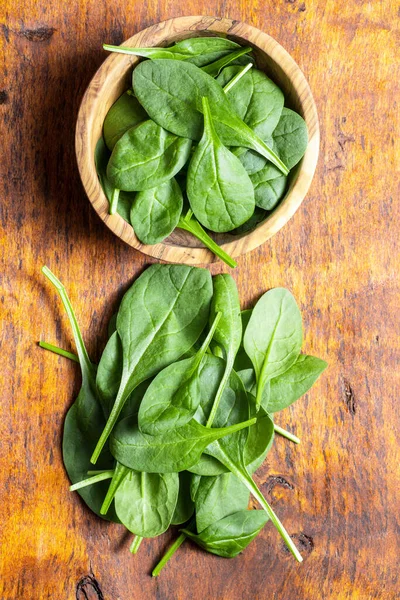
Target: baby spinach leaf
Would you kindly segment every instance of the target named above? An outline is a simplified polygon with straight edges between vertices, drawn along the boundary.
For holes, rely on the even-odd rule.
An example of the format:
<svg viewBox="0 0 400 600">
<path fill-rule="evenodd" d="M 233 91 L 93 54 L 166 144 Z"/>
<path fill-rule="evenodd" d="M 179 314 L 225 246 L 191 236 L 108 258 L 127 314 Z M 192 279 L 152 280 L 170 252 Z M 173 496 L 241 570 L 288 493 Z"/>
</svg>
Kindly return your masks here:
<svg viewBox="0 0 400 600">
<path fill-rule="evenodd" d="M 126 131 L 148 118 L 147 114 L 138 101 L 136 97 L 126 91 L 110 108 L 105 118 L 103 126 L 103 132 L 105 143 L 111 152 L 118 140 L 124 135 Z"/>
<path fill-rule="evenodd" d="M 263 463 L 268 453 L 272 446 L 274 438 L 274 423 L 271 417 L 262 406 L 257 412 L 257 423 L 249 430 L 243 452 L 243 460 L 247 470 L 250 474 L 255 472 Z M 253 396 L 251 404 L 252 409 L 250 414 L 256 414 L 255 400 Z"/>
<path fill-rule="evenodd" d="M 234 61 L 235 61 L 244 55 L 252 51 L 252 47 L 244 47 L 223 57 L 212 63 L 202 67 L 203 71 L 213 77 L 217 77 L 221 70 L 228 65 Z"/>
<path fill-rule="evenodd" d="M 214 336 L 215 341 L 224 351 L 226 361 L 226 365 L 224 373 L 215 396 L 213 405 L 208 418 L 207 424 L 210 426 L 214 421 L 222 395 L 231 375 L 235 358 L 241 344 L 242 334 L 242 324 L 240 308 L 240 302 L 237 287 L 233 278 L 228 274 L 218 274 L 213 279 L 213 287 L 214 291 L 210 314 L 210 320 L 213 320 L 217 314 L 223 315 L 217 326 Z"/>
<path fill-rule="evenodd" d="M 274 148 L 281 159 L 289 169 L 292 169 L 302 158 L 306 150 L 308 142 L 308 133 L 306 124 L 303 118 L 295 112 L 285 107 L 282 112 L 281 117 L 272 135 L 274 144 Z"/>
<path fill-rule="evenodd" d="M 264 294 L 259 300 L 253 309 L 243 339 L 245 351 L 253 363 L 257 381 L 257 387 L 256 404 L 260 406 L 265 385 L 269 380 L 285 372 L 296 360 L 300 353 L 302 342 L 302 321 L 300 312 L 291 293 L 283 288 L 276 288 Z"/>
<path fill-rule="evenodd" d="M 177 227 L 187 231 L 196 237 L 212 252 L 233 269 L 237 266 L 236 261 L 231 257 L 219 246 L 216 243 L 205 231 L 197 220 L 193 217 L 193 213 L 190 209 L 187 214 L 179 220 Z"/>
<path fill-rule="evenodd" d="M 194 510 L 194 503 L 190 495 L 190 489 L 192 474 L 187 471 L 181 471 L 179 474 L 179 490 L 177 502 L 171 522 L 172 525 L 179 525 L 188 521 L 193 514 Z"/>
<path fill-rule="evenodd" d="M 245 351 L 243 345 L 243 338 L 235 359 L 234 366 L 234 370 L 237 372 L 241 371 L 245 369 L 252 369 L 252 363 Z M 242 331 L 245 332 L 248 323 L 253 309 L 249 309 L 241 311 Z M 247 391 L 247 387 L 245 386 Z"/>
<path fill-rule="evenodd" d="M 184 533 L 197 544 L 209 552 L 227 558 L 231 558 L 237 555 L 245 549 L 253 539 L 257 536 L 269 518 L 263 510 L 242 510 L 217 521 L 210 525 L 200 533 L 196 535 L 191 530 L 183 529 L 182 532 Z"/>
<path fill-rule="evenodd" d="M 123 298 L 117 317 L 117 329 L 122 345 L 122 362 L 123 366 L 120 386 L 109 418 L 93 454 L 92 461 L 96 461 L 104 444 L 113 428 L 128 397 L 138 385 L 178 359 L 193 346 L 200 335 L 207 321 L 212 294 L 212 283 L 209 271 L 202 269 L 180 265 L 164 265 L 156 264 L 149 267 L 134 283 Z"/>
<path fill-rule="evenodd" d="M 271 136 L 279 121 L 284 104 L 284 95 L 278 86 L 261 71 L 257 69 L 251 69 L 246 73 L 226 93 L 233 110 L 260 138 L 265 139 Z M 234 66 L 229 66 L 224 69 L 216 80 L 224 87 L 241 69 L 241 67 Z"/>
<path fill-rule="evenodd" d="M 132 469 L 152 473 L 171 473 L 186 470 L 197 462 L 205 449 L 212 442 L 222 437 L 230 435 L 247 428 L 256 422 L 255 418 L 223 428 L 206 428 L 193 419 L 183 426 L 161 435 L 150 435 L 141 433 L 137 426 L 132 422 L 132 418 L 127 417 L 117 424 L 110 438 L 111 452 L 118 461 Z"/>
<path fill-rule="evenodd" d="M 183 204 L 183 197 L 178 182 L 173 178 L 156 187 L 142 191 L 137 193 L 131 209 L 130 217 L 131 223 L 137 236 L 142 243 L 147 244 L 156 244 L 160 242 L 170 235 L 177 225 L 181 215 Z"/>
<path fill-rule="evenodd" d="M 287 178 L 273 165 L 267 163 L 263 168 L 255 173 L 250 175 L 254 188 L 256 206 L 257 206 L 265 210 L 272 210 L 282 198 L 286 190 Z"/>
<path fill-rule="evenodd" d="M 290 368 L 278 377 L 271 379 L 269 393 L 265 404 L 263 395 L 262 403 L 265 409 L 272 413 L 277 412 L 289 406 L 297 400 L 309 390 L 328 365 L 326 362 L 316 357 L 308 355 L 300 354 L 297 359 Z"/>
<path fill-rule="evenodd" d="M 95 445 L 98 432 L 105 424 L 104 412 L 97 396 L 95 384 L 96 368 L 90 360 L 71 304 L 65 289 L 61 283 L 47 267 L 43 267 L 42 271 L 55 287 L 61 298 L 71 324 L 80 364 L 82 376 L 82 386 L 77 398 L 65 417 L 62 447 L 64 465 L 72 484 L 77 483 L 87 478 L 87 472 L 90 466 L 90 456 Z M 91 510 L 97 515 L 112 521 L 119 522 L 115 512 L 111 510 L 107 518 L 100 514 L 100 510 L 107 488 L 107 482 L 105 481 L 93 486 L 89 486 L 79 489 L 78 493 Z M 101 470 L 113 469 L 114 462 L 107 445 L 102 454 L 99 463 Z"/>
<path fill-rule="evenodd" d="M 133 87 L 136 95 L 142 105 L 153 120 L 166 129 L 177 135 L 195 140 L 200 140 L 202 136 L 203 125 L 202 112 L 202 98 L 207 96 L 216 126 L 217 133 L 223 144 L 227 146 L 242 146 L 254 149 L 278 167 L 284 174 L 288 174 L 288 169 L 276 155 L 233 111 L 220 85 L 210 76 L 192 64 L 171 60 L 155 60 L 142 62 L 135 69 L 133 75 Z"/>
<path fill-rule="evenodd" d="M 115 494 L 115 510 L 122 524 L 130 531 L 139 536 L 148 538 L 157 536 L 164 532 L 170 525 L 178 498 L 179 482 L 178 473 L 168 473 L 164 474 L 139 472 L 130 470 Z"/>
<path fill-rule="evenodd" d="M 111 203 L 114 191 L 114 187 L 108 179 L 106 172 L 110 154 L 106 146 L 103 138 L 101 137 L 98 141 L 95 150 L 95 165 L 100 184 L 107 199 Z M 135 196 L 133 193 L 129 192 L 120 191 L 119 194 L 117 210 L 118 214 L 126 221 L 130 224 L 130 214 L 131 206 Z"/>
<path fill-rule="evenodd" d="M 235 476 L 230 473 L 226 473 L 215 477 L 201 477 L 194 495 L 195 508 L 196 512 L 196 526 L 199 533 L 215 522 L 229 515 L 238 511 L 247 509 L 249 501 L 249 491 Z"/>
<path fill-rule="evenodd" d="M 210 330 L 201 347 L 194 356 L 169 365 L 156 376 L 148 388 L 140 406 L 138 418 L 139 428 L 141 432 L 153 435 L 163 434 L 174 428 L 180 427 L 192 419 L 198 407 L 201 397 L 199 374 L 201 363 L 212 339 L 222 313 L 216 313 Z"/>
<path fill-rule="evenodd" d="M 115 331 L 109 339 L 100 360 L 97 371 L 96 384 L 98 395 L 101 400 L 106 412 L 107 417 L 110 414 L 118 392 L 121 380 L 123 367 L 123 356 L 122 345 L 118 333 Z M 123 408 L 120 416 L 123 417 L 137 414 L 141 402 L 150 383 L 150 380 L 145 380 L 140 385 L 135 388 L 129 396 Z"/>
<path fill-rule="evenodd" d="M 239 44 L 225 38 L 215 37 L 195 37 L 182 40 L 167 48 L 155 47 L 157 48 L 133 48 L 122 46 L 114 46 L 103 43 L 103 49 L 113 52 L 139 56 L 151 59 L 167 59 L 188 61 L 193 63 L 200 67 L 216 60 L 236 50 L 241 48 Z"/>
<path fill-rule="evenodd" d="M 193 212 L 202 225 L 215 232 L 225 232 L 234 229 L 249 219 L 254 211 L 254 192 L 252 183 L 248 175 L 238 159 L 222 144 L 215 130 L 207 98 L 203 98 L 204 124 L 204 133 L 194 153 L 189 165 L 187 179 L 187 194 Z"/>
<path fill-rule="evenodd" d="M 270 519 L 285 542 L 289 550 L 298 561 L 302 563 L 302 558 L 300 554 L 285 528 L 264 497 L 249 473 L 244 463 L 243 445 L 236 447 L 232 444 L 221 445 L 217 440 L 211 444 L 206 448 L 206 452 L 220 461 L 247 487 L 252 495 L 260 504 L 267 514 Z"/>
<path fill-rule="evenodd" d="M 170 179 L 183 167 L 189 157 L 191 146 L 191 141 L 170 133 L 150 119 L 128 130 L 115 145 L 107 167 L 107 176 L 113 187 L 127 191 L 140 191 L 153 188 Z"/>
<path fill-rule="evenodd" d="M 255 210 L 252 216 L 248 221 L 237 228 L 230 233 L 237 235 L 242 235 L 249 232 L 254 230 L 258 224 L 265 220 L 268 214 L 264 210 L 259 208 L 256 206 Z"/>
</svg>

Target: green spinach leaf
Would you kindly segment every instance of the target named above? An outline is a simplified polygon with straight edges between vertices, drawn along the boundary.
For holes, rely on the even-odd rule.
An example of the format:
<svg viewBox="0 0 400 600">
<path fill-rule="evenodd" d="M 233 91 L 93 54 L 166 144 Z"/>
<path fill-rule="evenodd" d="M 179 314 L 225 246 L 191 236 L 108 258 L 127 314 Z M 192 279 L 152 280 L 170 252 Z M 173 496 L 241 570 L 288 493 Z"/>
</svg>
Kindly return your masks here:
<svg viewBox="0 0 400 600">
<path fill-rule="evenodd" d="M 140 191 L 156 187 L 160 184 L 172 178 L 183 167 L 190 155 L 191 141 L 177 136 L 170 133 L 151 120 L 148 120 L 128 130 L 115 145 L 107 167 L 107 176 L 113 187 L 127 191 Z"/>
<path fill-rule="evenodd" d="M 147 114 L 134 95 L 126 91 L 111 107 L 108 112 L 104 121 L 103 128 L 103 134 L 105 142 L 111 152 L 118 140 L 124 135 L 126 131 L 148 118 Z"/>
<path fill-rule="evenodd" d="M 199 69 L 195 65 L 172 60 L 156 60 L 141 62 L 135 69 L 133 75 L 133 87 L 136 95 L 142 105 L 153 120 L 166 129 L 177 135 L 195 140 L 201 140 L 203 127 L 202 108 L 202 98 L 207 96 L 216 126 L 217 133 L 223 144 L 227 146 L 242 146 L 254 149 L 278 167 L 284 174 L 288 174 L 288 169 L 278 157 L 233 111 L 221 87 L 211 76 Z"/>
<path fill-rule="evenodd" d="M 179 492 L 176 507 L 171 522 L 172 525 L 179 525 L 188 521 L 194 513 L 194 503 L 191 498 L 190 491 L 191 482 L 193 475 L 187 471 L 181 471 L 179 474 Z"/>
<path fill-rule="evenodd" d="M 193 498 L 195 503 L 196 517 L 196 526 L 199 533 L 215 522 L 229 515 L 241 510 L 246 510 L 249 502 L 249 491 L 235 476 L 230 473 L 226 473 L 216 477 L 200 477 Z"/>
<path fill-rule="evenodd" d="M 163 533 L 170 525 L 175 509 L 178 497 L 179 483 L 178 473 L 168 473 L 164 474 L 139 472 L 130 470 L 115 494 L 115 510 L 122 524 L 130 531 L 139 536 L 148 538 L 157 536 Z"/>
<path fill-rule="evenodd" d="M 257 135 L 263 139 L 270 138 L 279 121 L 284 104 L 284 95 L 278 86 L 261 71 L 256 69 L 251 69 L 243 75 L 237 83 L 226 92 L 232 108 L 235 112 Z M 224 69 L 216 80 L 224 87 L 241 69 L 241 67 L 233 66 L 229 66 Z"/>
<path fill-rule="evenodd" d="M 235 61 L 244 55 L 252 51 L 252 47 L 244 47 L 223 57 L 212 63 L 202 67 L 203 71 L 213 77 L 217 77 L 222 69 L 234 61 Z"/>
<path fill-rule="evenodd" d="M 117 316 L 117 329 L 122 345 L 122 362 L 123 366 L 120 386 L 109 418 L 91 459 L 95 463 L 103 446 L 116 422 L 125 403 L 129 396 L 138 385 L 178 359 L 190 349 L 199 337 L 207 321 L 212 294 L 212 283 L 209 271 L 202 269 L 180 265 L 159 265 L 151 265 L 135 282 L 124 296 Z"/>
<path fill-rule="evenodd" d="M 252 215 L 255 207 L 253 186 L 247 173 L 237 158 L 221 142 L 215 130 L 207 98 L 203 98 L 204 124 L 204 133 L 194 153 L 189 165 L 187 179 L 187 194 L 193 212 L 202 225 L 213 231 L 224 232 L 234 229 L 249 219 Z"/>
<path fill-rule="evenodd" d="M 131 209 L 130 217 L 131 223 L 137 236 L 142 243 L 147 244 L 156 244 L 160 242 L 170 235 L 177 225 L 181 215 L 183 204 L 183 197 L 178 182 L 173 178 L 156 187 L 142 191 L 137 193 Z"/>
<path fill-rule="evenodd" d="M 287 108 L 284 108 L 280 119 L 272 135 L 274 144 L 274 148 L 281 159 L 289 169 L 292 169 L 302 158 L 306 150 L 308 142 L 308 133 L 306 124 L 303 118 L 295 112 Z"/>
<path fill-rule="evenodd" d="M 197 544 L 207 551 L 222 557 L 229 558 L 236 556 L 246 548 L 253 539 L 257 536 L 269 518 L 263 510 L 242 510 L 226 517 L 210 525 L 198 535 L 189 530 L 185 529 L 181 530 L 184 533 Z"/>
<path fill-rule="evenodd" d="M 269 380 L 283 373 L 290 368 L 300 354 L 302 342 L 302 321 L 300 312 L 292 295 L 289 291 L 283 288 L 276 288 L 264 294 L 255 305 L 246 328 L 243 339 L 245 351 L 251 360 L 256 374 L 257 386 L 256 404 L 260 406 L 264 388 Z"/>
<path fill-rule="evenodd" d="M 266 164 L 263 168 L 255 173 L 250 175 L 250 178 L 254 187 L 255 200 L 256 206 L 257 206 L 265 210 L 272 210 L 284 196 L 287 183 L 287 177 L 282 174 L 274 165 Z"/>
<path fill-rule="evenodd" d="M 150 473 L 172 473 L 187 470 L 198 461 L 205 448 L 215 440 L 246 429 L 255 423 L 257 419 L 252 419 L 223 428 L 206 428 L 193 419 L 183 426 L 164 434 L 154 436 L 142 433 L 137 426 L 132 422 L 132 418 L 127 417 L 117 424 L 110 438 L 110 445 L 111 451 L 116 460 L 129 468 Z"/>
<path fill-rule="evenodd" d="M 152 435 L 159 435 L 182 426 L 192 419 L 200 403 L 201 395 L 199 377 L 200 366 L 218 325 L 222 313 L 216 313 L 210 330 L 202 345 L 195 355 L 170 365 L 158 373 L 148 388 L 140 406 L 138 418 L 139 429 L 144 433 Z"/>
<path fill-rule="evenodd" d="M 151 59 L 164 59 L 181 60 L 191 62 L 200 67 L 217 60 L 222 57 L 232 52 L 241 48 L 239 44 L 225 38 L 215 37 L 195 37 L 182 40 L 167 48 L 155 47 L 157 48 L 133 48 L 122 46 L 115 46 L 103 44 L 103 49 L 113 52 L 139 56 Z"/>
</svg>

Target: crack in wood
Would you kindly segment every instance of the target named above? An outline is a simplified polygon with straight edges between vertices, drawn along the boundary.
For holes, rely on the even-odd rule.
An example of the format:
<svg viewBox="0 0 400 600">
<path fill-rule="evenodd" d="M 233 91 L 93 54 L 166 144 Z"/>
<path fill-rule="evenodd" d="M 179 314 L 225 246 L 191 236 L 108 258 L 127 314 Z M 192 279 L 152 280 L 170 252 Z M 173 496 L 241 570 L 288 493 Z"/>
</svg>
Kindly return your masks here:
<svg viewBox="0 0 400 600">
<path fill-rule="evenodd" d="M 76 600 L 105 600 L 99 584 L 93 573 L 90 574 L 85 576 L 80 579 L 76 587 Z"/>
<path fill-rule="evenodd" d="M 356 401 L 355 397 L 354 392 L 348 380 L 342 377 L 342 395 L 345 403 L 350 414 L 353 416 L 356 414 Z"/>
<path fill-rule="evenodd" d="M 265 483 L 266 492 L 270 497 L 274 488 L 277 486 L 285 488 L 290 490 L 294 490 L 294 485 L 282 476 L 278 475 L 269 476 Z"/>
</svg>

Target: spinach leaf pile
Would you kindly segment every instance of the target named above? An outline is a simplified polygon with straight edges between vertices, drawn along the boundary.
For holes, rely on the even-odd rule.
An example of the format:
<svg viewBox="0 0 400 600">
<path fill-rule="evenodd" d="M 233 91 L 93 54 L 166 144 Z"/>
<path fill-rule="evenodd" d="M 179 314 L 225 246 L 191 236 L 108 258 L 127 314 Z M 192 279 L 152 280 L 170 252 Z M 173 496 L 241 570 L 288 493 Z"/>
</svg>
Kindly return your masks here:
<svg viewBox="0 0 400 600">
<path fill-rule="evenodd" d="M 263 72 L 255 68 L 250 47 L 243 47 L 227 39 L 215 37 L 198 37 L 180 41 L 168 48 L 133 48 L 104 45 L 105 50 L 139 56 L 143 58 L 133 71 L 132 86 L 111 106 L 104 121 L 103 134 L 96 147 L 95 160 L 99 180 L 110 205 L 110 214 L 117 213 L 132 226 L 139 240 L 145 244 L 158 244 L 178 228 L 188 231 L 231 267 L 236 267 L 236 262 L 221 249 L 208 232 L 242 234 L 254 229 L 281 201 L 287 189 L 290 172 L 303 157 L 308 143 L 307 127 L 301 116 L 285 106 L 285 98 L 278 86 Z"/>
<path fill-rule="evenodd" d="M 187 537 L 209 552 L 225 557 L 237 556 L 270 520 L 296 559 L 303 560 L 292 539 L 256 484 L 253 475 L 271 449 L 275 432 L 295 441 L 295 437 L 274 423 L 275 413 L 287 407 L 309 390 L 327 365 L 323 360 L 300 353 L 303 338 L 301 316 L 293 296 L 281 287 L 266 292 L 251 310 L 241 311 L 236 283 L 230 275 L 222 274 L 214 277 L 206 270 L 190 266 L 155 264 L 146 269 L 127 291 L 108 328 L 109 339 L 97 366 L 90 360 L 72 307 L 64 287 L 46 266 L 42 270 L 60 295 L 71 324 L 78 356 L 43 341 L 40 346 L 80 363 L 82 387 L 65 420 L 63 438 L 63 459 L 71 484 L 70 491 L 77 491 L 88 506 L 96 515 L 123 525 L 135 536 L 130 552 L 136 553 L 142 540 L 160 535 L 171 525 L 181 525 L 181 534 L 153 571 L 155 577 Z M 259 502 L 260 510 L 248 510 L 250 494 Z"/>
</svg>

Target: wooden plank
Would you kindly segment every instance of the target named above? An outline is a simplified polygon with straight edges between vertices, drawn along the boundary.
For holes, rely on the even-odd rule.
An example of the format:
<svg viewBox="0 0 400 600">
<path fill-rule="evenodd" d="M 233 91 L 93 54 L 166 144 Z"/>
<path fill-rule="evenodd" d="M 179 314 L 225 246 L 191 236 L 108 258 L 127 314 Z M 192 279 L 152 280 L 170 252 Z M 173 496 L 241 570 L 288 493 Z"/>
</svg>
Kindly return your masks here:
<svg viewBox="0 0 400 600">
<path fill-rule="evenodd" d="M 2 416 L 0 425 L 1 543 L 0 597 L 5 600 L 46 598 L 136 600 L 146 597 L 168 599 L 332 599 L 374 598 L 393 600 L 398 594 L 399 491 L 398 487 L 399 373 L 399 227 L 399 63 L 395 61 L 398 39 L 397 6 L 390 2 L 301 1 L 220 3 L 124 2 L 89 1 L 54 3 L 2 0 L 0 115 L 2 126 L 1 339 L 3 369 L 0 374 Z M 268 526 L 243 555 L 231 560 L 216 558 L 186 543 L 157 581 L 147 575 L 171 539 L 170 534 L 143 543 L 135 559 L 128 553 L 129 539 L 118 526 L 108 525 L 91 515 L 76 495 L 69 495 L 60 452 L 63 417 L 79 387 L 78 367 L 37 348 L 36 341 L 41 338 L 72 348 L 71 332 L 56 296 L 39 272 L 42 264 L 48 264 L 68 287 L 92 357 L 97 360 L 105 341 L 106 324 L 123 292 L 149 260 L 116 238 L 98 219 L 82 191 L 74 159 L 74 125 L 79 104 L 89 80 L 104 58 L 101 42 L 119 43 L 150 24 L 183 13 L 224 15 L 253 24 L 276 38 L 292 55 L 307 75 L 317 103 L 322 133 L 321 159 L 316 177 L 305 202 L 290 223 L 267 244 L 240 259 L 235 275 L 244 305 L 248 306 L 266 289 L 280 284 L 292 290 L 302 308 L 305 325 L 304 350 L 327 359 L 331 366 L 311 392 L 294 407 L 279 415 L 279 424 L 291 428 L 303 439 L 299 448 L 279 439 L 257 478 L 279 516 L 296 539 L 306 559 L 300 567 L 287 554 L 274 530 Z M 212 265 L 213 274 L 225 270 L 222 265 Z"/>
</svg>

